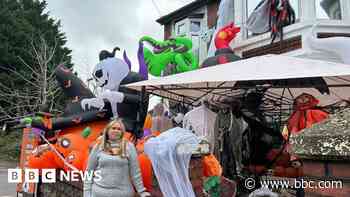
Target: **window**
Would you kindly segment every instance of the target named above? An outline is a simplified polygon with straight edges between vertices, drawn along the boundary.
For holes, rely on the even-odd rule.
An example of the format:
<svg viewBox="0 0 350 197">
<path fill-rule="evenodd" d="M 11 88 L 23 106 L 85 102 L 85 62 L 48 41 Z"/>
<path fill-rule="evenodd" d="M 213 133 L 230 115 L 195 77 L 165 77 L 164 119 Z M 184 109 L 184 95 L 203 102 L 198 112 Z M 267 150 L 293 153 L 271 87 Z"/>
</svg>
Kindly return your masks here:
<svg viewBox="0 0 350 197">
<path fill-rule="evenodd" d="M 292 8 L 294 9 L 295 13 L 296 20 L 299 19 L 300 19 L 300 0 L 291 0 L 289 1 Z"/>
<path fill-rule="evenodd" d="M 179 35 L 185 35 L 186 33 L 186 28 L 185 23 L 181 23 L 183 24 L 179 24 L 177 27 L 177 31 L 176 34 Z"/>
<path fill-rule="evenodd" d="M 200 54 L 200 42 L 201 24 L 201 19 L 190 18 L 190 28 L 189 37 L 191 38 L 192 42 L 192 50 L 194 54 L 197 58 L 199 60 L 201 59 Z"/>
<path fill-rule="evenodd" d="M 258 6 L 264 2 L 264 0 L 247 0 L 247 16 L 249 17 L 251 14 Z M 294 10 L 295 12 L 296 19 L 300 18 L 300 0 L 289 0 L 290 4 Z"/>
<path fill-rule="evenodd" d="M 190 27 L 190 31 L 193 32 L 198 33 L 196 32 L 200 32 L 201 28 L 201 25 L 199 21 L 191 21 Z"/>
<path fill-rule="evenodd" d="M 247 0 L 246 8 L 247 18 L 248 19 L 249 17 L 257 7 L 261 6 L 264 2 L 265 3 L 265 0 Z M 293 9 L 295 13 L 296 23 L 300 17 L 300 0 L 289 0 L 290 4 Z M 249 37 L 253 36 L 252 32 L 249 32 L 248 30 L 248 37 Z M 263 4 L 266 6 L 268 4 Z"/>
<path fill-rule="evenodd" d="M 175 27 L 174 36 L 184 36 L 192 40 L 192 51 L 199 61 L 201 60 L 201 50 L 201 41 L 200 36 L 202 32 L 202 27 L 203 23 L 202 22 L 202 18 L 186 18 L 175 23 Z M 202 59 L 204 58 L 203 56 Z"/>
<path fill-rule="evenodd" d="M 317 18 L 326 19 L 341 20 L 342 16 L 341 13 L 341 9 L 340 0 L 315 0 L 316 14 L 316 16 Z"/>
<path fill-rule="evenodd" d="M 200 56 L 199 52 L 200 48 L 200 40 L 198 35 L 193 35 L 191 36 L 192 44 L 192 50 L 194 54 L 197 58 L 198 60 L 199 58 L 199 54 Z"/>
<path fill-rule="evenodd" d="M 264 1 L 260 0 L 248 0 L 247 3 L 247 18 L 251 15 L 254 10 L 260 3 L 261 1 L 261 3 Z"/>
</svg>

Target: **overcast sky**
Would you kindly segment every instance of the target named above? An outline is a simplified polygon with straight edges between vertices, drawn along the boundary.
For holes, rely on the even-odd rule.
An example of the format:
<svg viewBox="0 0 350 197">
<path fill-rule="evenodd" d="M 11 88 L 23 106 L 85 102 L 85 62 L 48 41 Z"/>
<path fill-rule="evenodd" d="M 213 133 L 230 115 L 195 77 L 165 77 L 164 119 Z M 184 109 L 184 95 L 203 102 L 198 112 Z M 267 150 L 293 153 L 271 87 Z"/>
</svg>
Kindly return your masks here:
<svg viewBox="0 0 350 197">
<path fill-rule="evenodd" d="M 67 46 L 74 51 L 72 52 L 74 68 L 84 81 L 91 76 L 91 71 L 98 61 L 98 54 L 100 50 L 106 49 L 111 50 L 116 46 L 126 50 L 128 55 L 132 62 L 134 70 L 138 70 L 138 64 L 136 56 L 138 45 L 138 39 L 144 35 L 149 35 L 159 39 L 163 39 L 163 29 L 156 21 L 160 16 L 156 8 L 164 15 L 185 5 L 194 0 L 47 0 L 48 5 L 47 9 L 51 16 L 60 20 L 62 25 L 61 29 L 66 35 L 68 41 Z M 120 51 L 117 56 L 123 54 Z"/>
<path fill-rule="evenodd" d="M 104 49 L 112 50 L 116 46 L 126 50 L 128 55 L 132 62 L 133 66 L 133 70 L 138 70 L 138 64 L 136 56 L 139 38 L 146 34 L 158 39 L 163 39 L 163 28 L 155 21 L 161 15 L 165 15 L 193 1 L 194 0 L 47 0 L 48 4 L 47 9 L 51 16 L 60 20 L 62 25 L 61 30 L 66 33 L 68 42 L 67 45 L 72 50 L 73 62 L 75 65 L 74 69 L 78 72 L 79 76 L 85 81 L 90 78 L 92 69 L 98 61 L 98 52 Z M 250 0 L 248 10 L 252 11 L 261 0 Z M 296 0 L 291 0 L 292 5 L 297 8 Z M 123 54 L 121 50 L 116 56 Z M 319 6 L 319 0 L 315 3 Z M 158 14 L 157 8 L 161 12 Z"/>
</svg>

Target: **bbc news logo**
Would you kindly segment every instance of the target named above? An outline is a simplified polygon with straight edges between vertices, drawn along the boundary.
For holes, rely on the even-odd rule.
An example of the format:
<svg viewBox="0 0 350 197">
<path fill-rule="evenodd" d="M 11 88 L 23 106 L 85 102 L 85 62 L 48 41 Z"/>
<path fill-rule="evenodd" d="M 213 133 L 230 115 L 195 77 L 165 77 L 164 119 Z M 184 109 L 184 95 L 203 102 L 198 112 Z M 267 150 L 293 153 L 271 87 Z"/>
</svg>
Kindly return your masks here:
<svg viewBox="0 0 350 197">
<path fill-rule="evenodd" d="M 8 169 L 8 182 L 11 183 L 20 183 L 24 182 L 29 183 L 38 183 L 40 178 L 42 183 L 55 183 L 58 179 L 61 181 L 90 181 L 94 180 L 98 181 L 102 180 L 101 171 L 97 170 L 98 171 L 66 171 L 68 172 L 62 171 L 58 171 L 60 176 L 56 176 L 56 169 L 40 169 L 41 173 L 39 175 L 39 169 L 26 169 L 22 170 L 22 169 L 17 168 L 15 169 Z"/>
</svg>

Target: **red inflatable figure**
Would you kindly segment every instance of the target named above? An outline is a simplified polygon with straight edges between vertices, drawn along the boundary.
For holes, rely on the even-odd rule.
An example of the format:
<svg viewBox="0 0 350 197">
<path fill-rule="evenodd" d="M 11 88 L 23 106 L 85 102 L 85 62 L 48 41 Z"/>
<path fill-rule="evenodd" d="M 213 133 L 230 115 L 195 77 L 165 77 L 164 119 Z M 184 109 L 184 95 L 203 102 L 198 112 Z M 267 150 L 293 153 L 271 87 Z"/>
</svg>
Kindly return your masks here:
<svg viewBox="0 0 350 197">
<path fill-rule="evenodd" d="M 207 58 L 203 63 L 202 62 L 201 68 L 222 64 L 239 60 L 241 59 L 239 56 L 235 55 L 233 51 L 230 47 L 229 45 L 230 43 L 236 36 L 240 31 L 240 27 L 235 27 L 233 22 L 232 22 L 227 25 L 219 30 L 214 39 L 215 45 L 217 49 L 215 52 L 215 56 Z"/>
<path fill-rule="evenodd" d="M 232 22 L 225 26 L 226 27 L 221 28 L 215 36 L 215 45 L 217 49 L 230 48 L 229 44 L 236 36 L 240 31 L 240 27 L 235 27 L 233 22 Z"/>
</svg>

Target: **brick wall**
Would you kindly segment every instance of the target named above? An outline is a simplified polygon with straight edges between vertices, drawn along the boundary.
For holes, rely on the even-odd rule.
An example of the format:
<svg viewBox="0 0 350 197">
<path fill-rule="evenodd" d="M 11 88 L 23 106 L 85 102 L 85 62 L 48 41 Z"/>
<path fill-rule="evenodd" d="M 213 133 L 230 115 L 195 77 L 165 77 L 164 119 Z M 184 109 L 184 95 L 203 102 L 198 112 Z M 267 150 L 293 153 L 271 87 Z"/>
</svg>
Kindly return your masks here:
<svg viewBox="0 0 350 197">
<path fill-rule="evenodd" d="M 319 182 L 320 181 L 328 181 L 321 184 L 331 185 L 331 181 L 342 181 L 342 188 L 307 188 L 305 189 L 306 195 L 311 197 L 316 196 L 329 196 L 346 197 L 350 197 L 350 166 L 348 161 L 322 161 L 308 160 L 304 160 L 303 163 L 304 180 Z M 334 182 L 334 187 L 337 185 Z"/>
<path fill-rule="evenodd" d="M 207 7 L 207 16 L 208 14 L 207 23 L 208 29 L 209 29 L 216 25 L 217 18 L 217 14 L 218 8 L 220 1 L 214 1 L 210 3 L 209 3 Z"/>
<path fill-rule="evenodd" d="M 243 58 L 247 58 L 264 55 L 269 54 L 280 54 L 292 51 L 298 49 L 300 49 L 302 46 L 301 36 L 297 36 L 295 37 L 283 40 L 282 42 L 276 42 L 272 44 L 267 45 L 253 49 L 245 51 L 242 53 Z"/>
<path fill-rule="evenodd" d="M 164 40 L 169 39 L 171 36 L 172 29 L 171 28 L 171 23 L 167 23 L 169 24 L 165 24 L 164 27 Z"/>
</svg>

